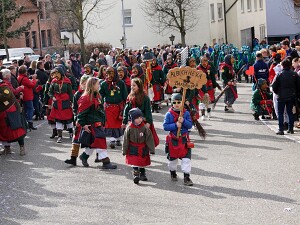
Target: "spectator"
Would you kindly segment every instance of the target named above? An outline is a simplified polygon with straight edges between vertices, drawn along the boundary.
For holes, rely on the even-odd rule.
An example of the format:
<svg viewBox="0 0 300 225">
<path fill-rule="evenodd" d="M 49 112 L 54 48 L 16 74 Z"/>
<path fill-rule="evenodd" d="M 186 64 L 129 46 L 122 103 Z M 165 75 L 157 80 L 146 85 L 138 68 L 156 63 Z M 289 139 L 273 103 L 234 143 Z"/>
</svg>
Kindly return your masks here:
<svg viewBox="0 0 300 225">
<path fill-rule="evenodd" d="M 267 81 L 268 81 L 269 75 L 269 70 L 268 66 L 264 61 L 263 56 L 261 52 L 257 52 L 256 57 L 256 62 L 254 64 L 254 70 L 253 83 L 252 90 L 255 91 L 257 86 L 257 80 L 261 78 Z"/>
<path fill-rule="evenodd" d="M 294 132 L 293 128 L 294 126 L 294 118 L 292 110 L 295 99 L 300 89 L 300 81 L 299 77 L 297 73 L 292 71 L 291 68 L 292 64 L 290 60 L 284 59 L 281 64 L 283 68 L 282 72 L 276 76 L 272 84 L 273 91 L 278 97 L 278 117 L 279 129 L 277 133 L 279 135 L 284 135 L 284 120 L 283 116 L 285 107 L 289 118 L 288 131 L 286 132 L 293 134 Z"/>
<path fill-rule="evenodd" d="M 79 81 L 80 79 L 81 73 L 81 69 L 80 60 L 79 62 L 76 58 L 76 55 L 73 53 L 70 54 L 70 59 L 72 63 L 71 69 L 72 73 L 76 79 L 77 80 Z"/>
<path fill-rule="evenodd" d="M 24 85 L 23 98 L 24 109 L 30 130 L 35 130 L 38 128 L 33 127 L 32 116 L 33 118 L 33 109 L 34 111 L 33 104 L 33 90 L 35 87 L 37 82 L 37 78 L 36 80 L 37 75 L 36 74 L 32 75 L 32 80 L 29 80 L 28 76 L 27 75 L 27 67 L 24 65 L 22 65 L 21 67 L 20 65 L 18 79 L 19 85 Z"/>
<path fill-rule="evenodd" d="M 114 52 L 110 50 L 108 53 L 108 55 L 106 55 L 106 59 L 107 65 L 111 67 L 112 65 L 113 67 L 114 59 Z"/>
</svg>

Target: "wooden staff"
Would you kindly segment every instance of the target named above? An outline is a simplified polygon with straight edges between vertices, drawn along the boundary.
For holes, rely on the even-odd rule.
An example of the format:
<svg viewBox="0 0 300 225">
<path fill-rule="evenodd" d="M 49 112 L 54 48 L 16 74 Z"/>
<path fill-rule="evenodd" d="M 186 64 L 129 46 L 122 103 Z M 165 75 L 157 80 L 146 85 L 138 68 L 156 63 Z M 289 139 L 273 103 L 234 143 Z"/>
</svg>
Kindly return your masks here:
<svg viewBox="0 0 300 225">
<path fill-rule="evenodd" d="M 181 105 L 179 118 L 182 117 L 183 117 L 184 105 L 185 103 L 186 89 L 183 89 L 182 100 Z M 177 138 L 179 138 L 181 129 L 182 128 L 178 128 L 177 134 Z"/>
</svg>

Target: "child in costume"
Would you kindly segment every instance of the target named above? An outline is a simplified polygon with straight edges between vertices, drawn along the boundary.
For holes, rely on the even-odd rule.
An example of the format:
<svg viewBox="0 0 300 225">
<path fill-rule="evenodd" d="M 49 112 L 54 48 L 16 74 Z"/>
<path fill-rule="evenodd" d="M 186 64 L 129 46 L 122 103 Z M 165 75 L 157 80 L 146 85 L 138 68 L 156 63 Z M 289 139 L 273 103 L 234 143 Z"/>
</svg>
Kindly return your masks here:
<svg viewBox="0 0 300 225">
<path fill-rule="evenodd" d="M 146 173 L 144 167 L 149 166 L 151 162 L 149 152 L 154 155 L 155 151 L 154 141 L 151 130 L 146 126 L 143 120 L 141 110 L 138 108 L 134 108 L 129 111 L 129 115 L 131 119 L 131 121 L 127 127 L 124 134 L 123 145 L 123 155 L 126 155 L 126 164 L 132 165 L 133 171 L 133 180 L 135 184 L 138 184 L 140 180 L 143 181 L 147 181 Z"/>
<path fill-rule="evenodd" d="M 79 138 L 81 127 L 77 122 L 74 130 L 75 130 L 72 141 L 71 158 L 64 161 L 65 163 L 70 164 L 75 166 L 77 165 L 76 160 L 78 156 L 79 152 L 80 145 Z M 75 122 L 77 120 L 78 108 L 78 101 L 86 88 L 86 84 L 89 77 L 88 75 L 83 75 L 80 79 L 80 87 L 78 91 L 75 94 L 73 98 L 73 108 L 74 117 Z"/>
<path fill-rule="evenodd" d="M 273 99 L 272 93 L 268 91 L 268 85 L 266 80 L 262 78 L 259 78 L 257 82 L 257 88 L 254 92 L 252 98 L 251 104 L 251 108 L 254 112 L 254 114 L 253 115 L 255 120 L 259 120 L 259 116 L 262 115 L 264 118 L 264 115 L 272 115 L 272 110 L 273 104 L 272 97 Z"/>
<path fill-rule="evenodd" d="M 172 107 L 168 111 L 165 116 L 163 126 L 164 130 L 170 132 L 166 139 L 166 149 L 167 157 L 169 161 L 168 164 L 171 175 L 171 181 L 177 181 L 177 177 L 176 170 L 177 170 L 178 158 L 182 160 L 181 163 L 181 168 L 184 174 L 184 185 L 191 186 L 194 184 L 190 178 L 191 166 L 191 149 L 188 145 L 189 140 L 188 129 L 191 129 L 193 125 L 190 114 L 185 108 L 183 112 L 183 117 L 179 117 L 180 115 L 180 110 L 182 102 L 182 96 L 178 93 L 174 93 L 171 97 L 171 101 Z M 180 137 L 178 138 L 176 137 L 178 128 L 180 128 Z"/>
<path fill-rule="evenodd" d="M 98 154 L 98 159 L 102 161 L 103 164 L 102 169 L 115 169 L 118 167 L 112 164 L 108 155 L 107 151 L 106 136 L 104 126 L 105 128 L 105 113 L 103 109 L 103 105 L 101 103 L 101 98 L 99 93 L 100 83 L 98 78 L 94 77 L 90 77 L 87 82 L 85 91 L 84 92 L 78 101 L 78 109 L 77 122 L 82 128 L 79 139 L 82 147 L 85 147 L 85 150 L 80 156 L 83 166 L 88 167 L 89 165 L 87 161 L 89 157 L 95 149 Z"/>
</svg>

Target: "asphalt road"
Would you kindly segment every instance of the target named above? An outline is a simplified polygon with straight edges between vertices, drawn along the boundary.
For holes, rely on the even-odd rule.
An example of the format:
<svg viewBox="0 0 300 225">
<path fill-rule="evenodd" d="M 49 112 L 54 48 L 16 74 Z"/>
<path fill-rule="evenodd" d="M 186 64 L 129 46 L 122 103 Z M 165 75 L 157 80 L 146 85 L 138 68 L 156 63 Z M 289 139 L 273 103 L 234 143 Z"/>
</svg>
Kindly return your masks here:
<svg viewBox="0 0 300 225">
<path fill-rule="evenodd" d="M 176 224 L 261 225 L 300 225 L 300 166 L 299 162 L 300 144 L 283 136 L 278 136 L 261 121 L 254 121 L 249 106 L 251 97 L 250 84 L 238 84 L 239 98 L 234 106 L 236 113 L 224 113 L 222 98 L 213 113 L 213 118 L 202 123 L 208 134 L 207 140 L 201 140 L 194 129 L 190 136 L 195 142 L 192 157 L 192 173 L 193 187 L 183 186 L 183 175 L 180 171 L 178 182 L 171 182 L 163 145 L 166 133 L 162 128 L 162 123 L 167 107 L 159 113 L 154 113 L 155 125 L 160 138 L 160 143 L 152 160 L 152 164 L 147 170 L 148 182 L 143 182 L 139 185 L 133 184 L 130 166 L 126 166 L 120 148 L 109 151 L 111 160 L 118 164 L 118 170 L 106 171 L 99 169 L 100 165 L 93 162 L 94 156 L 89 159 L 90 167 L 85 169 L 78 160 L 78 167 L 71 167 L 62 162 L 70 156 L 71 140 L 67 138 L 67 133 L 63 133 L 65 138 L 63 144 L 57 144 L 55 140 L 49 140 L 50 130 L 45 120 L 36 122 L 39 126 L 37 131 L 29 132 L 26 141 L 27 156 L 19 157 L 16 143 L 11 146 L 18 153 L 8 156 L 0 156 L 0 225 L 42 225 L 110 224 Z"/>
</svg>

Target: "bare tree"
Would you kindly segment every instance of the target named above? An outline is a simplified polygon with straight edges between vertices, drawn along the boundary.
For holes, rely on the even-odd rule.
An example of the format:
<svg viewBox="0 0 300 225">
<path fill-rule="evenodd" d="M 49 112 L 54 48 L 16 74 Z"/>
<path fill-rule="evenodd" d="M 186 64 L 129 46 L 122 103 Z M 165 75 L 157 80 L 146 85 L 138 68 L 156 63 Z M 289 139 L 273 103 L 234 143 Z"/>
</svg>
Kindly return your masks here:
<svg viewBox="0 0 300 225">
<path fill-rule="evenodd" d="M 204 2 L 203 0 L 145 0 L 140 7 L 144 13 L 150 27 L 156 32 L 160 34 L 164 34 L 171 31 L 169 30 L 179 31 L 181 35 L 181 43 L 184 47 L 186 44 L 185 37 L 188 31 L 191 31 L 197 24 L 200 18 L 199 12 L 199 8 L 203 6 Z"/>
<path fill-rule="evenodd" d="M 289 16 L 293 20 L 295 24 L 299 24 L 300 22 L 300 0 L 282 0 L 282 9 L 283 13 Z"/>
<path fill-rule="evenodd" d="M 102 14 L 114 5 L 114 3 L 107 3 L 103 0 L 63 0 L 65 1 L 50 0 L 52 5 L 53 11 L 64 18 L 60 21 L 69 21 L 69 25 L 76 29 L 75 35 L 79 38 L 80 42 L 82 59 L 84 63 L 86 62 L 85 39 L 93 27 L 94 28 L 100 28 L 101 20 L 103 16 Z"/>
</svg>

